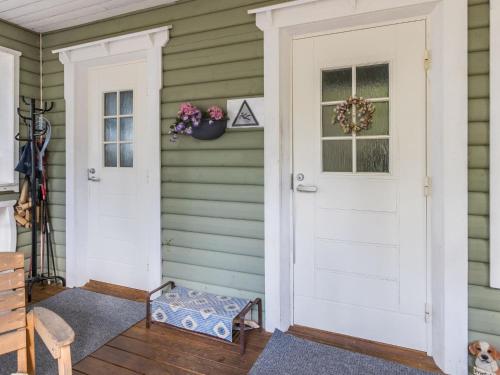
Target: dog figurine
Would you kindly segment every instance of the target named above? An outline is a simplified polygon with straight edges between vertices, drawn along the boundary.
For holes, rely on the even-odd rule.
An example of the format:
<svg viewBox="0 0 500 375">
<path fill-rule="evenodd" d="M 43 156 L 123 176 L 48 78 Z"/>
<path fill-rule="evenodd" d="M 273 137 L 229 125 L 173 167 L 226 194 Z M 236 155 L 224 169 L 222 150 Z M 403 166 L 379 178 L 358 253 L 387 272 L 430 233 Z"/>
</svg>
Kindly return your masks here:
<svg viewBox="0 0 500 375">
<path fill-rule="evenodd" d="M 469 351 L 471 355 L 475 357 L 474 368 L 474 374 L 483 375 L 490 375 L 488 374 L 496 375 L 500 375 L 500 369 L 497 362 L 500 358 L 500 353 L 491 345 L 486 342 L 482 341 L 473 341 L 469 346 Z"/>
</svg>

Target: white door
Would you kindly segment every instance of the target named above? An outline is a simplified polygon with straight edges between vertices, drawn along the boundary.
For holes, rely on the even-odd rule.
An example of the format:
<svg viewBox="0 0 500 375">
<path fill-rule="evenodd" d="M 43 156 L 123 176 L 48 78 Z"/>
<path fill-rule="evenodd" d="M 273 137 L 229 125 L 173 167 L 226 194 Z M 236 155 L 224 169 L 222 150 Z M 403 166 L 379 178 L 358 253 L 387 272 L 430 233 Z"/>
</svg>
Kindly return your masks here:
<svg viewBox="0 0 500 375">
<path fill-rule="evenodd" d="M 147 188 L 147 172 L 149 153 L 146 136 L 146 63 L 142 61 L 89 69 L 88 104 L 89 102 L 88 141 L 89 146 L 88 159 L 89 194 L 88 199 L 88 225 L 87 276 L 91 279 L 144 290 L 148 289 L 147 271 L 148 267 L 147 233 L 148 214 L 141 203 L 148 193 Z"/>
<path fill-rule="evenodd" d="M 293 105 L 295 233 L 294 294 L 294 324 L 306 326 L 426 351 L 427 340 L 426 313 L 426 200 L 424 186 L 426 178 L 426 78 L 424 66 L 425 46 L 425 21 L 419 21 L 294 40 L 293 46 Z M 363 97 L 373 102 L 376 108 L 371 129 L 345 135 L 339 126 L 331 123 L 336 105 L 351 96 Z"/>
</svg>

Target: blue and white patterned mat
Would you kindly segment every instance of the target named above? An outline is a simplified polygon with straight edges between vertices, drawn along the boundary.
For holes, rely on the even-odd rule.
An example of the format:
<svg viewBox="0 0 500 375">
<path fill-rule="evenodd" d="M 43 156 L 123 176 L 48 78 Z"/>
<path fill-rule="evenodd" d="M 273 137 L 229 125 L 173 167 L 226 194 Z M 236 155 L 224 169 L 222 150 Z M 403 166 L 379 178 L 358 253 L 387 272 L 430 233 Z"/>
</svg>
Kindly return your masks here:
<svg viewBox="0 0 500 375">
<path fill-rule="evenodd" d="M 152 302 L 152 318 L 154 321 L 166 323 L 185 329 L 214 336 L 228 341 L 232 341 L 233 326 L 233 320 L 246 305 L 249 301 L 244 299 L 217 295 L 190 289 L 181 286 L 177 286 L 170 291 L 163 294 Z"/>
</svg>

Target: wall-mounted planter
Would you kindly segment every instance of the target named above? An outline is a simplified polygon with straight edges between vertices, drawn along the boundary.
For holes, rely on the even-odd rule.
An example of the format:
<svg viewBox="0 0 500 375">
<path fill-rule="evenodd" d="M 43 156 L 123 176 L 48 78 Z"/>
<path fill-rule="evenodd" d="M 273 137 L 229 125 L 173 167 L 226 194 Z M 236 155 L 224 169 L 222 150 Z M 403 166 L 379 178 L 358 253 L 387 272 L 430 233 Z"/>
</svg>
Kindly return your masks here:
<svg viewBox="0 0 500 375">
<path fill-rule="evenodd" d="M 213 140 L 218 138 L 224 134 L 227 126 L 227 120 L 221 120 L 214 121 L 213 120 L 211 124 L 208 119 L 202 119 L 198 127 L 193 127 L 192 137 L 201 140 Z"/>
</svg>

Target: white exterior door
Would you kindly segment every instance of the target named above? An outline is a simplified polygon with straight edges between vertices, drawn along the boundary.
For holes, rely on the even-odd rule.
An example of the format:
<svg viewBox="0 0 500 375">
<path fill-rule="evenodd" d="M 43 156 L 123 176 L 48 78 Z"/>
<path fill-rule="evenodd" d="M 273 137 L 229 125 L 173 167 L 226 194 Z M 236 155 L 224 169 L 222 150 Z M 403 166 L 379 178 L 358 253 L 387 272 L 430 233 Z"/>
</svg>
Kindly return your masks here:
<svg viewBox="0 0 500 375">
<path fill-rule="evenodd" d="M 88 225 L 87 276 L 91 279 L 144 290 L 148 289 L 148 264 L 147 235 L 148 212 L 144 212 L 144 198 L 148 192 L 148 161 L 151 157 L 146 143 L 147 125 L 146 120 L 146 64 L 143 60 L 129 63 L 89 69 L 88 101 L 89 105 L 88 140 L 89 149 L 88 156 Z"/>
<path fill-rule="evenodd" d="M 427 298 L 426 219 L 426 201 L 424 185 L 426 178 L 426 76 L 424 67 L 425 45 L 425 21 L 418 21 L 294 40 L 293 45 L 293 106 L 295 235 L 294 282 L 294 324 L 302 325 L 420 350 L 427 350 L 426 302 Z M 376 108 L 371 129 L 345 135 L 338 124 L 332 124 L 336 105 L 351 96 L 363 97 L 373 102 Z"/>
</svg>

